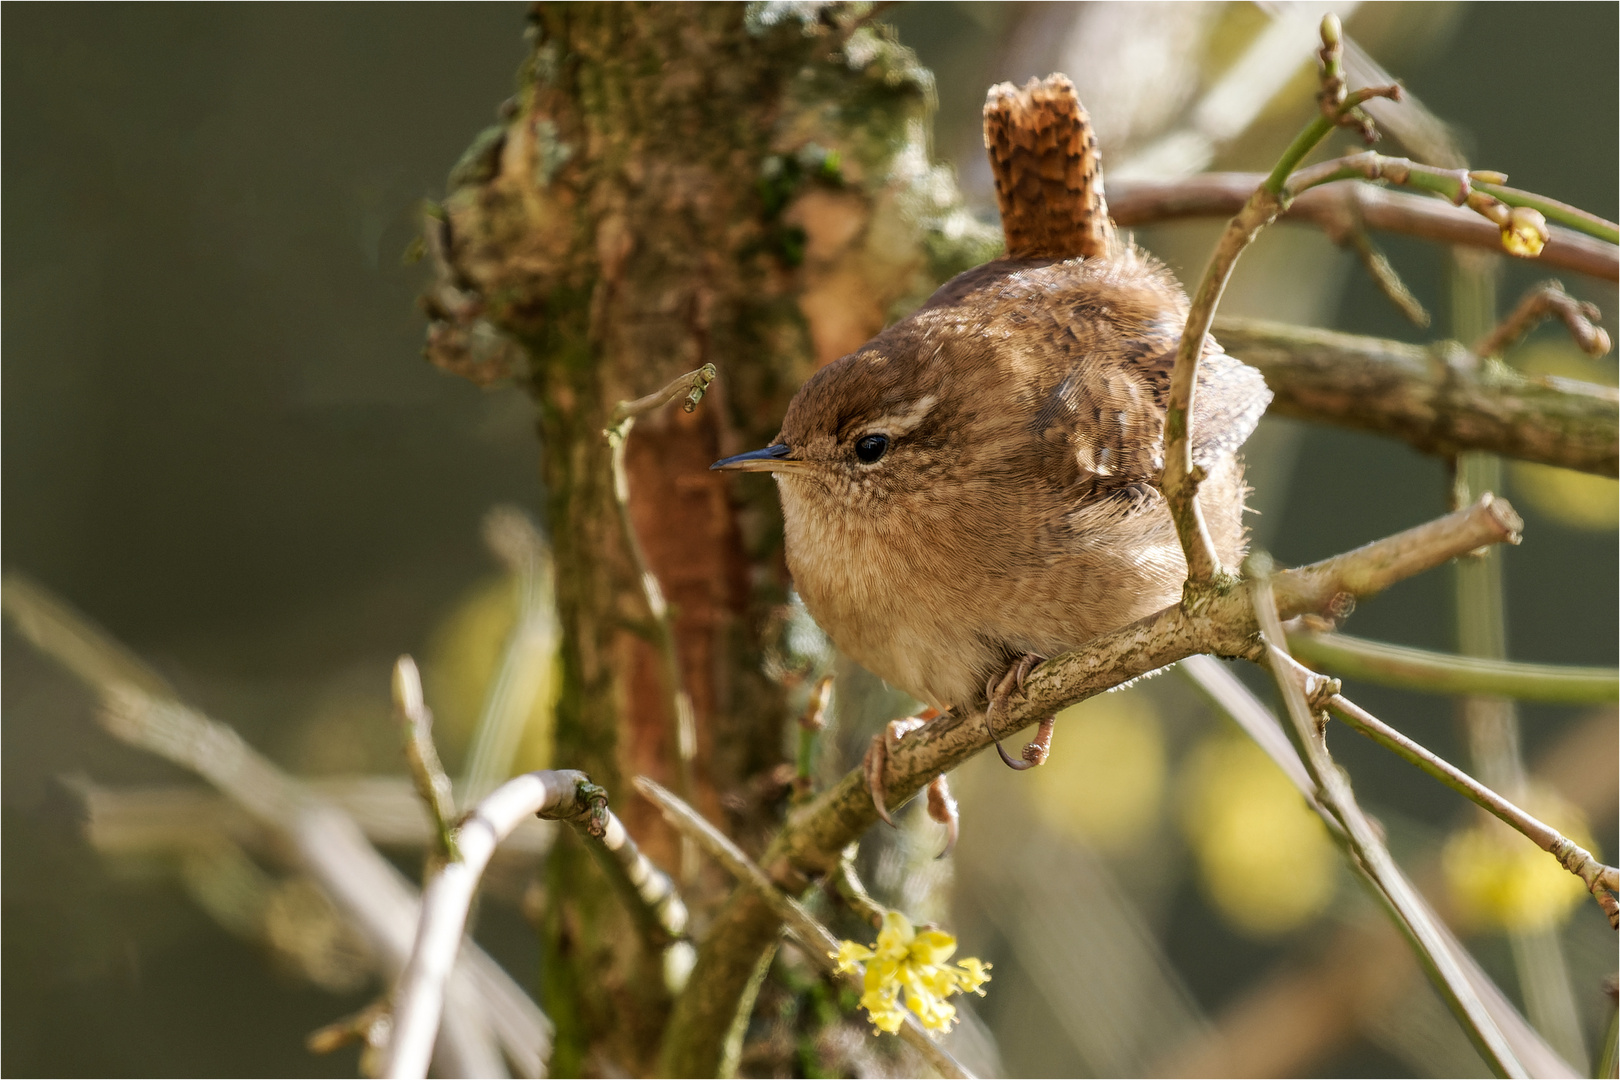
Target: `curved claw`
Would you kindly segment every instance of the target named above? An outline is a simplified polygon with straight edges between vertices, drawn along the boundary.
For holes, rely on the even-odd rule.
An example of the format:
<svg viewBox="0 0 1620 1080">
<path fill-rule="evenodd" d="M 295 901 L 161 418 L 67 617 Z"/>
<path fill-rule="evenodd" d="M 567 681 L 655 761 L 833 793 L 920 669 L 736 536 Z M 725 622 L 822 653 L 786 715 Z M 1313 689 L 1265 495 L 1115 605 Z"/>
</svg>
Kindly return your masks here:
<svg viewBox="0 0 1620 1080">
<path fill-rule="evenodd" d="M 887 759 L 887 746 L 883 735 L 874 736 L 863 762 L 863 766 L 868 789 L 875 809 L 880 819 L 892 828 L 895 824 L 886 806 L 883 779 L 883 774 Z"/>
<path fill-rule="evenodd" d="M 986 688 L 986 723 L 999 756 L 1006 766 L 1016 771 L 1024 771 L 1043 763 L 1048 755 L 1052 736 L 1053 718 L 1048 718 L 1042 721 L 1035 740 L 1023 749 L 1022 760 L 1012 758 L 1005 750 L 995 733 L 994 716 L 1002 709 L 1015 690 L 1021 692 L 1028 673 L 1044 659 L 1033 654 L 1026 654 L 1018 659 L 999 680 L 993 677 L 988 681 Z"/>
</svg>

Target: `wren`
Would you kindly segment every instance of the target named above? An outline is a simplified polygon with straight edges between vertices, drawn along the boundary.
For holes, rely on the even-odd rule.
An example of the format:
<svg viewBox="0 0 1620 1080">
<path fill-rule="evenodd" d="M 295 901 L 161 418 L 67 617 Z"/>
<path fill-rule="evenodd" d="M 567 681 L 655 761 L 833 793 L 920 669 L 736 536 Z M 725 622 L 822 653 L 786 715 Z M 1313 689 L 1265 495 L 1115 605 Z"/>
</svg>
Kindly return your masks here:
<svg viewBox="0 0 1620 1080">
<path fill-rule="evenodd" d="M 843 652 L 881 678 L 939 710 L 1002 703 L 1032 665 L 1177 602 L 1187 570 L 1161 488 L 1167 387 L 1189 304 L 1181 287 L 1162 263 L 1117 235 L 1107 216 L 1094 134 L 1067 78 L 1055 76 L 1018 90 L 1007 84 L 993 88 L 986 106 L 986 142 L 996 174 L 1008 255 L 954 277 L 917 311 L 811 377 L 790 402 L 778 439 L 763 449 L 724 459 L 712 468 L 774 473 L 784 511 L 787 566 L 809 612 Z M 1204 347 L 1192 421 L 1194 462 L 1207 473 L 1198 496 L 1216 549 L 1224 564 L 1236 565 L 1245 551 L 1243 465 L 1237 453 L 1271 398 L 1261 376 L 1209 340 Z M 1016 768 L 1043 760 L 1052 729 L 1049 720 Z"/>
</svg>

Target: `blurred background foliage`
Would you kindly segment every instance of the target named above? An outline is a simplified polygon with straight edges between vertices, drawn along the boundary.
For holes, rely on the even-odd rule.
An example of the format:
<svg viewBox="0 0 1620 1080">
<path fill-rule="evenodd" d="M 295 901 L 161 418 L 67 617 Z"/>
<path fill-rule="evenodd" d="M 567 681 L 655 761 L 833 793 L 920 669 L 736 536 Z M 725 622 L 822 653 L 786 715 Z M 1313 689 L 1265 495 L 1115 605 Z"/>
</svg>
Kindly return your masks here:
<svg viewBox="0 0 1620 1080">
<path fill-rule="evenodd" d="M 445 175 L 511 88 L 524 48 L 520 4 L 402 6 L 8 6 L 4 49 L 4 562 L 57 590 L 162 669 L 184 693 L 294 772 L 331 777 L 404 773 L 386 687 L 395 654 L 422 656 L 447 767 L 459 778 L 505 642 L 519 622 L 519 583 L 479 538 L 492 506 L 541 507 L 530 404 L 513 388 L 484 392 L 421 361 L 420 271 L 404 263 L 421 200 L 442 195 Z M 938 831 L 915 807 L 862 851 L 867 879 L 886 901 L 948 925 L 997 976 L 959 1052 L 1013 1075 L 1106 1075 L 1209 1066 L 1197 1049 L 1261 1005 L 1303 1045 L 1275 1068 L 1303 1075 L 1462 1075 L 1483 1067 L 1401 950 L 1357 948 L 1377 914 L 1275 768 L 1178 678 L 1161 676 L 1073 709 L 1047 767 L 1019 775 L 982 756 L 958 772 L 965 835 L 954 859 L 937 863 Z M 102 856 L 84 841 L 72 784 L 189 784 L 183 773 L 114 743 L 93 724 L 88 694 L 7 630 L 3 645 L 4 1072 L 36 1075 L 353 1074 L 355 1055 L 310 1056 L 303 1036 L 375 995 L 369 967 L 318 889 L 234 848 Z M 978 112 L 990 82 L 1067 70 L 1098 123 L 1111 180 L 1184 118 L 1267 26 L 1271 11 L 1245 4 L 912 3 L 883 12 L 937 76 L 936 154 L 953 164 L 980 219 L 995 220 Z M 1351 35 L 1449 122 L 1475 165 L 1508 171 L 1516 185 L 1616 216 L 1614 5 L 1395 3 L 1343 7 Z M 1527 1011 L 1566 1008 L 1556 1045 L 1573 1060 L 1593 1048 L 1605 1014 L 1598 980 L 1614 971 L 1614 939 L 1572 878 L 1402 763 L 1341 733 L 1334 748 L 1415 878 L 1443 896 L 1483 965 Z M 1249 450 L 1258 542 L 1289 563 L 1318 558 L 1435 515 L 1446 503 L 1445 466 L 1374 437 L 1268 419 Z M 1507 490 L 1527 519 L 1525 544 L 1506 555 L 1508 654 L 1518 660 L 1610 665 L 1616 658 L 1616 482 L 1513 463 Z M 1224 310 L 1421 341 L 1347 256 L 1314 231 L 1277 229 L 1245 259 Z M 1615 711 L 1525 705 L 1522 739 L 1547 819 L 1611 857 L 1616 851 Z M 1352 633 L 1432 649 L 1454 648 L 1450 574 L 1407 582 L 1355 614 Z M 533 980 L 536 857 L 490 879 L 476 935 L 523 983 Z M 851 766 L 875 729 L 907 704 L 844 664 L 821 772 Z M 1262 169 L 1313 105 L 1304 54 L 1295 76 L 1247 129 L 1214 148 L 1212 168 Z M 1450 759 L 1466 756 L 1447 700 L 1354 685 L 1361 703 Z M 1552 929 L 1567 962 L 1568 1006 L 1527 1001 L 1506 929 Z M 1527 371 L 1615 383 L 1615 359 L 1588 360 L 1549 326 L 1507 359 Z M 1443 330 L 1448 305 L 1442 252 L 1390 237 L 1386 249 Z M 1198 272 L 1216 224 L 1144 229 L 1138 237 L 1187 279 Z M 541 688 L 517 758 L 524 769 L 548 764 L 548 692 Z M 1542 276 L 1532 264 L 1504 263 L 1500 307 Z M 1613 286 L 1570 278 L 1569 287 L 1616 322 Z M 420 850 L 390 850 L 414 875 Z"/>
</svg>

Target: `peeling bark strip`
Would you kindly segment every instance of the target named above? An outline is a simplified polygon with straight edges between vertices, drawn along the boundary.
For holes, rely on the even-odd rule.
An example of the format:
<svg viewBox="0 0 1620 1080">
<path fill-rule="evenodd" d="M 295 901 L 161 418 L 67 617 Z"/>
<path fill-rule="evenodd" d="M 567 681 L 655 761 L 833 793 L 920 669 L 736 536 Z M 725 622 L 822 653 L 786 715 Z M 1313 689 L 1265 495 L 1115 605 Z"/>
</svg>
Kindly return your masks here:
<svg viewBox="0 0 1620 1080">
<path fill-rule="evenodd" d="M 786 598 L 777 498 L 767 482 L 736 483 L 706 468 L 714 459 L 771 440 L 791 394 L 816 365 L 855 348 L 951 274 L 991 257 L 999 239 L 967 216 L 951 183 L 926 163 L 925 137 L 931 75 L 864 18 L 865 5 L 543 4 L 533 10 L 530 52 L 500 126 L 481 135 L 452 174 L 449 196 L 426 230 L 439 277 L 425 297 L 431 360 L 474 378 L 520 377 L 537 403 L 563 644 L 555 762 L 590 774 L 623 810 L 626 826 L 659 866 L 677 866 L 677 842 L 655 811 L 625 788 L 635 772 L 676 784 L 677 744 L 665 671 L 651 637 L 649 604 L 618 522 L 604 430 L 616 402 L 636 398 L 707 362 L 721 373 L 710 399 L 691 416 L 672 409 L 640 419 L 625 449 L 631 519 L 675 622 L 680 677 L 697 714 L 693 804 L 752 852 L 761 848 L 774 812 L 727 816 L 723 799 L 783 760 L 784 690 L 761 674 L 774 613 Z M 555 1072 L 653 1073 L 671 1009 L 656 955 L 643 945 L 605 879 L 578 844 L 561 843 L 549 863 L 545 1003 L 558 1025 Z M 697 880 L 687 894 L 700 919 L 720 902 L 719 882 Z"/>
<path fill-rule="evenodd" d="M 1043 80 L 1031 79 L 1021 90 L 1006 82 L 990 88 L 984 110 L 984 142 L 991 164 L 1009 257 L 1038 257 L 1107 256 L 1113 249 L 1115 234 L 1108 212 L 1096 136 L 1070 78 L 1056 73 Z"/>
</svg>

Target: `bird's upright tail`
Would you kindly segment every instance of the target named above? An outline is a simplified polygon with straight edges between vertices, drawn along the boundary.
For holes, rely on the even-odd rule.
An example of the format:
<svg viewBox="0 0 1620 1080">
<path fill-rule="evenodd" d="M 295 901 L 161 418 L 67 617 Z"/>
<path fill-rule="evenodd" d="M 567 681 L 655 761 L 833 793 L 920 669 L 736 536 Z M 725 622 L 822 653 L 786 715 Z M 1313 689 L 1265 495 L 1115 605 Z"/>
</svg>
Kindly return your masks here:
<svg viewBox="0 0 1620 1080">
<path fill-rule="evenodd" d="M 1006 82 L 990 88 L 984 108 L 984 139 L 993 172 L 1009 258 L 1043 257 L 1108 256 L 1115 252 L 1116 234 L 1106 206 L 1102 171 L 1095 133 L 1070 79 L 1058 73 L 1041 80 L 1031 79 L 1021 90 Z"/>
</svg>

